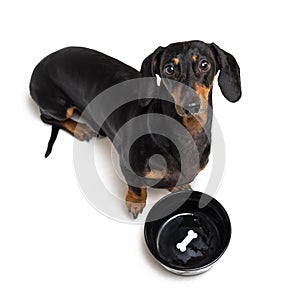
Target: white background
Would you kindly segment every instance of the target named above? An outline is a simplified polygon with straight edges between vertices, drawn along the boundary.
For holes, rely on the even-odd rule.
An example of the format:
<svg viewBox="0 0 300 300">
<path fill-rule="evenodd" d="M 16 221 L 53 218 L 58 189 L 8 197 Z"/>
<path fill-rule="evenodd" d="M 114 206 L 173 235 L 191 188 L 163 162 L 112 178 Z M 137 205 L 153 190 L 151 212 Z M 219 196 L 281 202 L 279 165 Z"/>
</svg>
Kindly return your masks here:
<svg viewBox="0 0 300 300">
<path fill-rule="evenodd" d="M 1 114 L 1 141 L 0 260 L 0 299 L 6 299 L 167 299 L 221 299 L 299 299 L 299 157 L 299 70 L 300 64 L 299 27 L 299 12 L 296 1 L 112 1 L 28 1 L 1 2 L 0 12 L 1 46 L 0 52 Z M 235 56 L 241 68 L 243 95 L 241 102 L 231 104 L 223 98 L 216 85 L 214 91 L 214 111 L 221 125 L 225 139 L 227 154 L 225 176 L 216 197 L 225 206 L 232 220 L 233 232 L 231 244 L 225 254 L 213 269 L 202 275 L 188 278 L 176 276 L 164 270 L 152 259 L 144 245 L 142 225 L 133 225 L 116 222 L 100 214 L 89 205 L 80 191 L 74 175 L 72 158 L 73 138 L 61 131 L 50 158 L 45 160 L 43 156 L 51 129 L 39 121 L 37 109 L 28 97 L 28 85 L 33 67 L 46 55 L 60 48 L 71 45 L 80 45 L 96 49 L 117 58 L 138 69 L 143 59 L 158 46 L 191 39 L 197 39 L 215 43 Z"/>
</svg>

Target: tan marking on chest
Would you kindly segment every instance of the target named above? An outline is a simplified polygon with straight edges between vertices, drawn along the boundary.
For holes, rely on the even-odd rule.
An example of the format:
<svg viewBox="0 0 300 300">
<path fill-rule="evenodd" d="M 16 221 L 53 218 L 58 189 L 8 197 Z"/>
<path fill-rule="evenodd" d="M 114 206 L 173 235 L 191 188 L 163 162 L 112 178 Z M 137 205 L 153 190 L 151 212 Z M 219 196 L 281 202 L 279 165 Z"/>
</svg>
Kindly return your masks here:
<svg viewBox="0 0 300 300">
<path fill-rule="evenodd" d="M 201 113 L 197 116 L 183 116 L 183 124 L 191 134 L 201 131 L 207 120 L 207 113 L 205 112 L 206 113 Z"/>
</svg>

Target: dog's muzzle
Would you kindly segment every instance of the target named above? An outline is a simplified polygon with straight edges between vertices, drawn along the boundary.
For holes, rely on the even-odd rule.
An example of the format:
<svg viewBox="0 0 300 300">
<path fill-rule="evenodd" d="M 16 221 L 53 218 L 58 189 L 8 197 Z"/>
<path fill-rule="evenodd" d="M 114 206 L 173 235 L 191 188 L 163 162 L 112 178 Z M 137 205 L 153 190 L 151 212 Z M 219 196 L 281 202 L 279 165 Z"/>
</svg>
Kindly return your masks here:
<svg viewBox="0 0 300 300">
<path fill-rule="evenodd" d="M 189 116 L 195 115 L 199 114 L 200 110 L 200 104 L 198 103 L 191 103 L 187 105 L 183 107 L 182 107 L 185 114 Z"/>
</svg>

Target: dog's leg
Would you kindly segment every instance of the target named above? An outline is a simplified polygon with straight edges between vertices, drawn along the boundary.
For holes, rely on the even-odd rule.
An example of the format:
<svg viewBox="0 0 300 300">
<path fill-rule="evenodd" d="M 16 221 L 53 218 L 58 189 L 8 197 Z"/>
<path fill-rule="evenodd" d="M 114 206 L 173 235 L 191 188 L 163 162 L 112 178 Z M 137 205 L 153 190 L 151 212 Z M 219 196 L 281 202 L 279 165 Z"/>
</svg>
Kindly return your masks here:
<svg viewBox="0 0 300 300">
<path fill-rule="evenodd" d="M 78 139 L 82 141 L 89 141 L 92 137 L 96 136 L 92 130 L 86 125 L 81 123 L 79 123 L 73 120 L 69 119 L 70 120 L 62 121 L 61 124 L 62 128 L 71 134 Z"/>
<path fill-rule="evenodd" d="M 130 213 L 132 213 L 134 219 L 136 219 L 139 213 L 142 213 L 143 209 L 144 208 L 146 204 L 147 192 L 147 188 L 145 187 L 140 187 L 142 188 L 130 186 L 128 184 L 128 191 L 126 195 L 126 204 Z"/>
<path fill-rule="evenodd" d="M 82 123 L 77 122 L 71 119 L 71 118 L 77 110 L 74 106 L 67 109 L 66 114 L 67 120 L 61 122 L 62 127 L 68 132 L 78 139 L 82 141 L 88 141 L 94 136 L 96 136 L 93 132 L 90 127 Z"/>
<path fill-rule="evenodd" d="M 57 128 L 62 129 L 73 135 L 73 136 L 82 141 L 89 141 L 91 138 L 96 136 L 96 134 L 92 131 L 90 127 L 82 123 L 77 122 L 71 119 L 72 116 L 76 108 L 72 107 L 66 111 L 66 119 L 64 120 L 58 120 L 52 117 L 50 117 L 44 114 L 41 115 L 41 119 L 44 123 L 56 126 Z"/>
</svg>

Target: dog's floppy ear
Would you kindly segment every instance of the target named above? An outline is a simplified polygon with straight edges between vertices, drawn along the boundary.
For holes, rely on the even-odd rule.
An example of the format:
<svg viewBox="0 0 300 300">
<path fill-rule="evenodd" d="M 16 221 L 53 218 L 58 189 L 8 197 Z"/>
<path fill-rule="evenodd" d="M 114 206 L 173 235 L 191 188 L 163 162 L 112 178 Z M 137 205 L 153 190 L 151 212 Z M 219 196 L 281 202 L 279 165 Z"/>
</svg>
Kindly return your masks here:
<svg viewBox="0 0 300 300">
<path fill-rule="evenodd" d="M 230 54 L 218 47 L 216 44 L 212 43 L 211 45 L 213 49 L 216 56 L 217 61 L 219 65 L 220 72 L 218 80 L 218 83 L 222 93 L 226 99 L 232 102 L 238 101 L 241 97 L 241 88 L 240 73 L 240 69 L 234 57 Z"/>
<path fill-rule="evenodd" d="M 155 73 L 156 74 L 160 75 L 159 67 L 161 55 L 164 49 L 163 47 L 158 47 L 154 52 L 144 59 L 144 60 L 141 67 L 141 71 L 140 71 L 143 77 L 155 77 Z"/>
<path fill-rule="evenodd" d="M 143 63 L 142 63 L 140 72 L 143 78 L 144 77 L 152 77 L 156 79 L 156 75 L 160 75 L 160 73 L 159 68 L 161 55 L 164 49 L 163 47 L 158 47 L 154 52 L 144 59 Z M 151 80 L 149 78 L 149 84 L 142 84 L 139 89 L 143 89 L 143 94 L 152 95 L 152 98 L 158 94 L 158 90 L 159 90 L 157 86 L 150 83 Z M 144 107 L 150 104 L 151 100 L 151 96 L 150 98 L 139 99 L 139 104 Z"/>
</svg>

